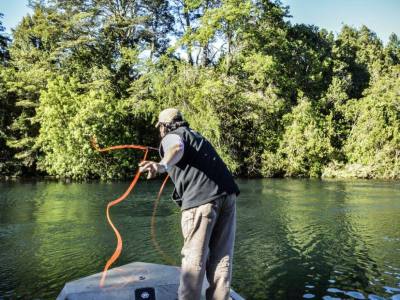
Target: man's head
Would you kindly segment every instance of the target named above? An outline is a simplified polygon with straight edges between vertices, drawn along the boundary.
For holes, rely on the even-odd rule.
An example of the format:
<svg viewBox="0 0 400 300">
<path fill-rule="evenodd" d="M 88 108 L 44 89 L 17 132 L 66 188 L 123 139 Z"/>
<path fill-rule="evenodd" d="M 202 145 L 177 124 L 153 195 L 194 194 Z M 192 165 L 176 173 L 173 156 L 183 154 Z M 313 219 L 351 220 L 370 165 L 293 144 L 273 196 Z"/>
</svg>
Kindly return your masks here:
<svg viewBox="0 0 400 300">
<path fill-rule="evenodd" d="M 187 124 L 184 119 L 181 112 L 178 109 L 174 108 L 168 108 L 160 112 L 156 126 L 157 127 L 159 128 L 161 137 L 162 138 L 170 131 L 175 129 L 183 124 Z"/>
</svg>

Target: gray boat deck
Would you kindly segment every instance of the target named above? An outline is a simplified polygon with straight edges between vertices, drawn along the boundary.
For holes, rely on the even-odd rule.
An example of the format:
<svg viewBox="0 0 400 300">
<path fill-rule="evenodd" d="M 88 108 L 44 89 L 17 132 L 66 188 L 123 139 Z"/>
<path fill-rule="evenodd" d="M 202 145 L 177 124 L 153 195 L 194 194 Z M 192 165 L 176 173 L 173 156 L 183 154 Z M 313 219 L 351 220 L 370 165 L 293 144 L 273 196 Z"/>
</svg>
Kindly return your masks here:
<svg viewBox="0 0 400 300">
<path fill-rule="evenodd" d="M 135 262 L 108 270 L 105 282 L 104 287 L 100 288 L 99 283 L 101 278 L 102 272 L 70 282 L 66 283 L 63 289 L 56 300 L 111 300 L 115 299 L 122 300 L 176 300 L 179 283 L 180 268 L 172 266 L 139 262 Z M 239 295 L 231 289 L 231 298 L 234 300 L 245 300 Z M 205 299 L 204 294 L 208 284 L 205 278 L 202 293 L 202 299 Z"/>
</svg>

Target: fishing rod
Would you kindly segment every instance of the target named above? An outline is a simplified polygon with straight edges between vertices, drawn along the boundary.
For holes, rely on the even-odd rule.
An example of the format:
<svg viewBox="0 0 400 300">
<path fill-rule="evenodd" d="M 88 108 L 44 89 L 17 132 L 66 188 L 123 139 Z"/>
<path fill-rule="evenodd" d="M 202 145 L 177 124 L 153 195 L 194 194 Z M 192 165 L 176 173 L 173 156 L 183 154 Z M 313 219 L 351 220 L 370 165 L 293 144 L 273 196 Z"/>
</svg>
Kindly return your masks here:
<svg viewBox="0 0 400 300">
<path fill-rule="evenodd" d="M 115 205 L 121 202 L 128 196 L 135 186 L 140 176 L 141 172 L 139 167 L 131 183 L 124 193 L 121 196 L 107 204 L 106 213 L 107 220 L 114 232 L 116 236 L 117 240 L 117 245 L 115 250 L 113 254 L 106 263 L 101 278 L 99 286 L 103 288 L 107 273 L 107 272 L 111 265 L 117 260 L 121 253 L 122 249 L 122 238 L 119 232 L 113 223 L 110 216 L 110 208 Z M 166 261 L 175 265 L 175 261 L 163 251 L 156 238 L 155 219 L 158 205 L 162 192 L 169 177 L 167 174 L 161 186 L 154 204 L 151 222 L 151 235 L 153 244 Z M 138 145 L 122 145 L 112 146 L 104 148 L 100 148 L 98 144 L 97 140 L 94 135 L 91 139 L 91 144 L 94 149 L 99 152 L 107 152 L 112 150 L 129 149 L 133 149 L 140 150 L 144 151 L 144 155 L 141 161 L 142 162 L 146 160 L 149 150 L 153 150 L 158 151 L 158 149 L 153 147 Z"/>
</svg>

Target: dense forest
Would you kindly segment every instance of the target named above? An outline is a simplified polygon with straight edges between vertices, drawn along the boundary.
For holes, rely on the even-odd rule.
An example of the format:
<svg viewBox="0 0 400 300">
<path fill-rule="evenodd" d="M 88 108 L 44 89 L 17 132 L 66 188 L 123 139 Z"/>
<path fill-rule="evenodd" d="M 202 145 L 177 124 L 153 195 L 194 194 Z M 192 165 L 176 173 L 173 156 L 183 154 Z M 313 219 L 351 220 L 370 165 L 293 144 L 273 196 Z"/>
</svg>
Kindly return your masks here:
<svg viewBox="0 0 400 300">
<path fill-rule="evenodd" d="M 135 144 L 157 146 L 160 138 L 154 126 L 159 110 L 172 106 L 181 109 L 189 123 L 213 143 L 235 175 L 246 177 L 340 177 L 400 179 L 400 39 L 393 33 L 385 45 L 368 27 L 355 28 L 345 25 L 337 35 L 315 26 L 290 23 L 290 10 L 279 1 L 261 0 L 44 0 L 31 2 L 32 13 L 24 17 L 9 38 L 0 22 L 0 172 L 3 177 L 49 175 L 77 179 L 101 178 L 105 179 L 130 177 L 143 153 L 136 151 L 122 151 L 100 154 L 93 150 L 89 141 L 95 135 L 100 145 Z"/>
</svg>

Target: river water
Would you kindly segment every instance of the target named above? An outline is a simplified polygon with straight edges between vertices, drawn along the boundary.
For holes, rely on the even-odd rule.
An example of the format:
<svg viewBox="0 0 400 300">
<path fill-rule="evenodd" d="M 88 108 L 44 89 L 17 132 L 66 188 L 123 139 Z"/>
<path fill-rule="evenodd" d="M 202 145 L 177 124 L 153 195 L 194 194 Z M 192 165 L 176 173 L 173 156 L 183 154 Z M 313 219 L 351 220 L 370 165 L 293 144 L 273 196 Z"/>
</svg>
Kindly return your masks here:
<svg viewBox="0 0 400 300">
<path fill-rule="evenodd" d="M 237 201 L 237 232 L 234 263 L 233 288 L 247 299 L 400 299 L 400 183 L 383 181 L 322 181 L 318 180 L 262 179 L 256 180 L 237 180 L 242 191 Z M 0 186 L 0 299 L 55 299 L 66 282 L 102 271 L 105 263 L 114 251 L 116 243 L 115 237 L 105 218 L 105 209 L 108 202 L 120 196 L 130 182 L 98 183 L 20 182 L 2 182 Z M 123 238 L 123 248 L 121 256 L 113 266 L 121 265 L 135 261 L 167 263 L 152 244 L 150 226 L 154 200 L 161 181 L 140 181 L 133 193 L 124 201 L 111 209 L 111 216 Z M 173 188 L 169 182 L 157 212 L 156 227 L 157 239 L 164 252 L 178 265 L 182 241 L 180 229 L 180 211 L 168 197 Z"/>
</svg>

